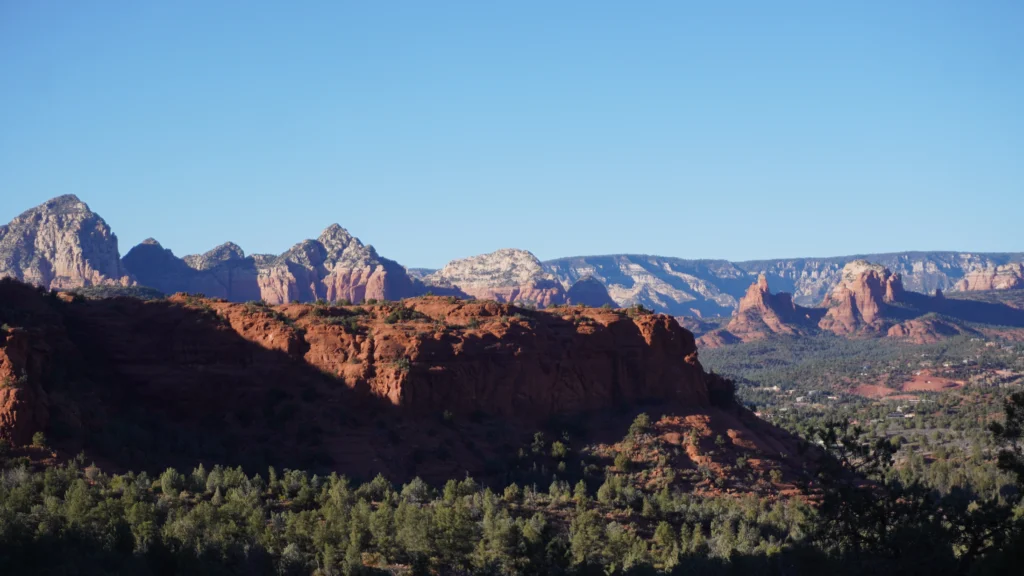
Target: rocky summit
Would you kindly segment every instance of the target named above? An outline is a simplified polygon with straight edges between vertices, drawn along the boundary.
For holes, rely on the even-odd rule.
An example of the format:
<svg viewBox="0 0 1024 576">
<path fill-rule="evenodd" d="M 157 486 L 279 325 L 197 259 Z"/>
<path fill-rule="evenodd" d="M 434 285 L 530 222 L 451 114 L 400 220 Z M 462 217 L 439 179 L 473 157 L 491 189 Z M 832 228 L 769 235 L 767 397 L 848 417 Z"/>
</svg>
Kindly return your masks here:
<svg viewBox="0 0 1024 576">
<path fill-rule="evenodd" d="M 74 195 L 64 195 L 50 200 L 23 213 L 4 226 L 0 226 L 0 277 L 11 277 L 51 289 L 57 289 L 108 284 L 128 285 L 132 282 L 121 266 L 116 237 L 104 220 Z"/>
<path fill-rule="evenodd" d="M 296 245 L 277 258 L 260 266 L 258 282 L 262 299 L 270 303 L 278 304 L 292 301 L 337 300 L 361 301 L 365 299 L 398 299 L 422 293 L 421 285 L 409 277 L 404 268 L 396 262 L 380 257 L 372 246 L 365 245 L 339 225 L 335 224 L 324 230 L 316 240 L 307 240 Z"/>
<path fill-rule="evenodd" d="M 531 252 L 515 249 L 502 249 L 491 253 L 452 261 L 440 270 L 423 276 L 423 282 L 431 286 L 456 289 L 475 298 L 493 300 L 501 302 L 519 302 L 541 307 L 569 303 L 576 303 L 594 306 L 614 303 L 602 284 L 589 276 L 570 282 L 561 282 L 553 275 L 547 272 L 541 262 Z"/>
<path fill-rule="evenodd" d="M 828 311 L 820 323 L 820 328 L 839 334 L 846 334 L 861 331 L 883 331 L 888 329 L 887 323 L 891 315 L 885 312 L 889 305 L 903 300 L 904 292 L 902 280 L 899 274 L 893 274 L 883 266 L 863 260 L 857 260 L 844 266 L 840 279 L 823 303 Z"/>
<path fill-rule="evenodd" d="M 757 340 L 773 335 L 804 336 L 815 332 L 816 325 L 823 314 L 821 310 L 799 306 L 793 303 L 792 296 L 787 293 L 771 294 L 766 276 L 762 274 L 755 283 L 749 287 L 744 297 L 740 299 L 738 309 L 723 329 L 712 331 L 701 338 L 701 344 L 714 347 L 719 345 Z"/>
<path fill-rule="evenodd" d="M 235 301 L 261 300 L 275 304 L 293 301 L 338 300 L 361 301 L 365 299 L 398 299 L 423 293 L 422 284 L 408 276 L 403 268 L 393 261 L 380 257 L 372 247 L 365 244 L 335 223 L 323 231 L 318 238 L 300 242 L 279 256 L 263 255 L 246 256 L 241 247 L 229 242 L 200 255 L 190 255 L 180 258 L 151 239 L 133 248 L 124 258 L 125 267 L 142 283 L 167 293 L 190 292 Z"/>
<path fill-rule="evenodd" d="M 262 300 L 272 303 L 324 300 L 396 299 L 431 293 L 519 303 L 542 307 L 567 303 L 624 307 L 637 305 L 679 317 L 727 317 L 740 310 L 751 286 L 762 274 L 777 291 L 788 294 L 793 306 L 814 307 L 828 299 L 835 311 L 828 315 L 824 329 L 835 332 L 858 332 L 871 327 L 879 306 L 871 292 L 850 292 L 851 268 L 870 262 L 898 277 L 902 290 L 923 294 L 1024 289 L 1024 253 L 982 254 L 959 252 L 911 252 L 828 258 L 802 258 L 756 261 L 694 260 L 634 254 L 576 257 L 542 261 L 528 251 L 510 248 L 451 261 L 440 270 L 410 269 L 384 257 L 336 223 L 315 238 L 300 242 L 281 254 L 249 254 L 231 241 L 203 253 L 179 257 L 152 238 L 144 241 L 119 260 L 116 238 L 102 219 L 74 196 L 61 196 L 28 211 L 0 229 L 0 277 L 9 276 L 49 288 L 67 289 L 85 286 L 139 284 L 167 293 L 189 292 L 236 301 Z M 741 324 L 734 324 L 733 338 L 745 331 Z M 765 302 L 767 306 L 789 308 L 790 304 Z M 760 307 L 743 308 L 741 317 Z"/>
</svg>

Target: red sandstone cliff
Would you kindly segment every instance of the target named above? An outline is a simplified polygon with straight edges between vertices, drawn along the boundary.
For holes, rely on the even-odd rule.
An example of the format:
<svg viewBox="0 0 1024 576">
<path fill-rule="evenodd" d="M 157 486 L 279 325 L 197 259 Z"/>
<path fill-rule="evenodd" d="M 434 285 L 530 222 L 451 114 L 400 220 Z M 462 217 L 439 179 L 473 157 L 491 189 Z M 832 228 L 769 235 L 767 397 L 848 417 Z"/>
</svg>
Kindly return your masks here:
<svg viewBox="0 0 1024 576">
<path fill-rule="evenodd" d="M 219 302 L 206 303 L 240 335 L 251 342 L 301 358 L 308 364 L 338 377 L 352 390 L 363 390 L 413 413 L 430 414 L 447 410 L 466 413 L 480 411 L 512 418 L 537 419 L 556 414 L 602 409 L 649 398 L 700 405 L 708 401 L 693 336 L 665 315 L 628 316 L 614 311 L 591 309 L 560 309 L 553 313 L 524 310 L 493 302 L 466 302 L 439 297 L 426 297 L 382 305 L 334 308 L 292 304 L 271 310 Z M 411 319 L 389 322 L 397 314 Z M 286 320 L 275 320 L 278 313 Z"/>
<path fill-rule="evenodd" d="M 815 324 L 822 314 L 819 310 L 806 308 L 795 305 L 790 294 L 786 293 L 771 294 L 766 276 L 762 274 L 755 283 L 749 287 L 744 297 L 740 299 L 737 311 L 723 329 L 710 332 L 702 336 L 698 342 L 701 346 L 714 347 L 740 342 L 748 342 L 765 338 L 772 335 L 805 336 L 815 332 Z"/>
<path fill-rule="evenodd" d="M 383 304 L 339 307 L 293 304 L 272 307 L 179 296 L 151 302 L 127 299 L 61 301 L 15 282 L 0 282 L 0 304 L 18 303 L 16 307 L 0 306 L 0 322 L 11 325 L 0 347 L 4 375 L 26 373 L 32 386 L 2 393 L 0 435 L 22 444 L 48 423 L 76 443 L 69 450 L 97 448 L 127 463 L 146 463 L 146 451 L 161 451 L 163 467 L 168 457 L 199 458 L 208 451 L 217 458 L 250 462 L 274 461 L 307 466 L 310 459 L 348 470 L 393 472 L 399 476 L 431 466 L 481 468 L 488 452 L 473 448 L 474 443 L 508 442 L 511 435 L 535 428 L 550 417 L 617 408 L 650 399 L 661 406 L 700 411 L 710 405 L 710 394 L 692 334 L 664 315 L 628 315 L 616 311 L 576 307 L 537 312 L 494 302 L 468 302 L 446 297 L 425 297 Z M 464 423 L 480 415 L 495 419 L 495 425 L 480 424 L 475 434 L 492 434 L 490 440 L 432 430 L 443 412 Z M 422 456 L 442 449 L 452 457 L 423 463 Z M 160 440 L 140 453 L 139 437 Z M 46 314 L 18 315 L 30 305 Z"/>
<path fill-rule="evenodd" d="M 820 328 L 839 334 L 845 334 L 879 332 L 885 333 L 892 324 L 886 313 L 888 305 L 902 300 L 904 292 L 900 276 L 879 265 L 862 260 L 858 260 L 848 264 L 844 267 L 841 279 L 823 303 L 829 309 L 819 324 Z"/>
</svg>

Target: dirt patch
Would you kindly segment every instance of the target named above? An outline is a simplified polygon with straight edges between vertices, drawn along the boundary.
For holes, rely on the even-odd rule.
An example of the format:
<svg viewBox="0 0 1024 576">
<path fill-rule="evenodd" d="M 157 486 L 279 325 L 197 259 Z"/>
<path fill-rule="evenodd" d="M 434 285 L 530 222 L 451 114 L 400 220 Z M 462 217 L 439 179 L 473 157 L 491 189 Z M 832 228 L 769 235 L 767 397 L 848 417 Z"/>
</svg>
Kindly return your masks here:
<svg viewBox="0 0 1024 576">
<path fill-rule="evenodd" d="M 963 387 L 963 382 L 957 381 L 942 377 L 932 375 L 926 372 L 922 372 L 903 384 L 902 391 L 907 392 L 935 392 Z"/>
</svg>

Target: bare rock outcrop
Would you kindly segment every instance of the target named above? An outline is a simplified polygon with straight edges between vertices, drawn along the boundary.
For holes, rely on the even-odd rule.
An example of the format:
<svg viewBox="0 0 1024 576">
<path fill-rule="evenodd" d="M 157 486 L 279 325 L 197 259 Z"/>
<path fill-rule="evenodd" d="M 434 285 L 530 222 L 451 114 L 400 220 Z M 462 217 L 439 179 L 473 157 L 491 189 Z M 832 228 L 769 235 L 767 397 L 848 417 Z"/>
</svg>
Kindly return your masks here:
<svg viewBox="0 0 1024 576">
<path fill-rule="evenodd" d="M 262 299 L 268 303 L 279 304 L 295 300 L 307 302 L 322 299 L 330 301 L 345 300 L 360 302 L 367 299 L 395 300 L 422 294 L 425 290 L 421 283 L 412 279 L 401 265 L 378 255 L 372 246 L 366 245 L 335 223 L 326 229 L 316 240 L 306 240 L 260 268 L 258 281 Z"/>
<path fill-rule="evenodd" d="M 129 285 L 133 282 L 120 264 L 117 239 L 104 220 L 74 195 L 65 195 L 50 200 L 23 213 L 4 226 L 0 226 L 0 278 L 10 277 L 50 289 L 62 289 L 102 285 Z"/>
<path fill-rule="evenodd" d="M 744 297 L 740 299 L 737 311 L 723 329 L 711 332 L 702 336 L 698 342 L 701 346 L 714 347 L 732 343 L 759 340 L 773 335 L 806 336 L 816 332 L 816 323 L 821 319 L 822 313 L 819 309 L 807 308 L 795 305 L 790 294 L 782 292 L 775 294 L 771 294 L 766 276 L 762 273 L 755 283 L 749 287 Z"/>
<path fill-rule="evenodd" d="M 54 329 L 13 327 L 11 334 L 39 335 L 29 341 L 7 338 L 2 343 L 5 372 L 26 373 L 43 394 L 3 393 L 0 414 L 4 434 L 23 444 L 50 419 L 55 445 L 71 452 L 90 447 L 126 466 L 167 466 L 170 460 L 194 461 L 210 455 L 255 466 L 324 466 L 347 473 L 448 476 L 483 471 L 491 454 L 553 416 L 616 410 L 644 402 L 697 414 L 714 408 L 717 396 L 698 360 L 694 337 L 668 316 L 577 307 L 537 311 L 491 301 L 470 302 L 444 297 L 422 297 L 393 302 L 347 306 L 235 303 L 180 294 L 164 300 L 144 301 L 125 298 L 99 300 L 51 298 L 17 282 L 0 283 L 0 303 L 19 299 L 44 311 L 30 317 Z M 0 308 L 0 323 L 25 324 L 19 309 Z M 46 380 L 46 368 L 59 367 L 60 377 Z M 462 431 L 440 423 L 447 412 Z"/>
<path fill-rule="evenodd" d="M 48 350 L 44 344 L 33 341 L 32 334 L 22 329 L 0 331 L 0 437 L 16 445 L 29 444 L 34 433 L 45 429 L 48 422 L 48 400 L 40 382 L 40 376 L 49 358 Z"/>
<path fill-rule="evenodd" d="M 47 298 L 37 289 L 9 278 L 0 279 L 0 438 L 17 445 L 29 444 L 34 433 L 44 431 L 49 421 L 49 400 L 45 388 L 55 369 L 55 349 L 51 342 L 63 340 L 64 332 L 59 316 L 53 312 L 52 306 L 57 300 Z"/>
<path fill-rule="evenodd" d="M 885 333 L 893 323 L 886 313 L 888 305 L 902 301 L 904 293 L 901 279 L 898 274 L 893 274 L 885 267 L 862 260 L 857 260 L 845 265 L 841 278 L 823 304 L 829 309 L 819 323 L 820 328 L 839 334 L 870 333 Z"/>
<path fill-rule="evenodd" d="M 169 294 L 180 292 L 197 293 L 236 302 L 263 300 L 274 305 L 292 301 L 341 300 L 360 302 L 366 299 L 392 300 L 422 294 L 427 290 L 419 281 L 410 277 L 402 266 L 393 261 L 378 256 L 372 246 L 366 245 L 336 224 L 327 228 L 317 239 L 300 242 L 282 255 L 246 255 L 240 246 L 229 242 L 200 255 L 190 255 L 180 258 L 151 239 L 133 248 L 124 258 L 125 266 L 144 284 Z"/>
<path fill-rule="evenodd" d="M 967 273 L 955 286 L 956 290 L 969 291 L 1024 289 L 1024 263 L 1011 263 L 1003 265 L 977 268 Z"/>
<path fill-rule="evenodd" d="M 451 261 L 443 269 L 423 277 L 424 283 L 431 286 L 458 290 L 477 299 L 524 303 L 539 306 L 566 303 L 566 291 L 553 275 L 547 273 L 538 259 L 528 251 L 516 249 L 502 249 L 491 253 Z"/>
</svg>

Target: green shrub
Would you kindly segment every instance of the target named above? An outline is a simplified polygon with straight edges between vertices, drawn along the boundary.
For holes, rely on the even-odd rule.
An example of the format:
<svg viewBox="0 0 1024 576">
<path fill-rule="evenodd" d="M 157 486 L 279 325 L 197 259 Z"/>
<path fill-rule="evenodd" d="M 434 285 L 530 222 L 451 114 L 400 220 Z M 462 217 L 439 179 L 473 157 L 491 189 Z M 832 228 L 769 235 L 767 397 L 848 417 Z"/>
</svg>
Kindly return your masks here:
<svg viewBox="0 0 1024 576">
<path fill-rule="evenodd" d="M 645 413 L 640 413 L 634 420 L 628 430 L 628 436 L 630 439 L 634 439 L 649 432 L 651 425 L 650 417 Z"/>
<path fill-rule="evenodd" d="M 565 458 L 568 454 L 568 447 L 563 443 L 559 441 L 554 441 L 551 446 L 551 453 L 552 457 L 560 460 Z"/>
<path fill-rule="evenodd" d="M 619 471 L 626 472 L 630 470 L 632 462 L 628 455 L 623 452 L 619 452 L 616 456 L 614 460 L 614 465 Z"/>
</svg>

